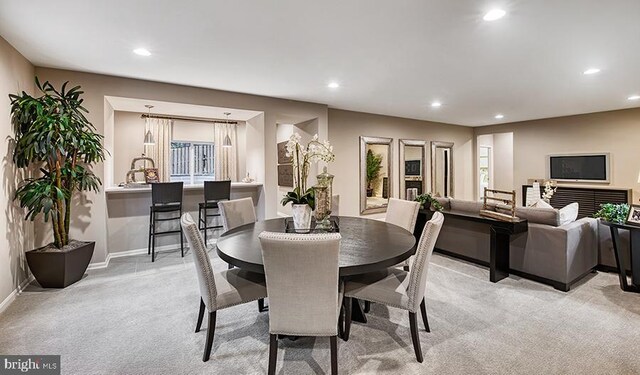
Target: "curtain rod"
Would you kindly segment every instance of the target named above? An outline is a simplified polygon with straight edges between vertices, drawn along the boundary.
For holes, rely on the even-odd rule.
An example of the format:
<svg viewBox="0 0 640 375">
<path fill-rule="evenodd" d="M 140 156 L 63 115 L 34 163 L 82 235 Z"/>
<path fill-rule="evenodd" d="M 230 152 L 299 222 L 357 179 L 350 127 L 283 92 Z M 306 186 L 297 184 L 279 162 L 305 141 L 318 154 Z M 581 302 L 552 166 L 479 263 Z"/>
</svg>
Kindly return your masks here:
<svg viewBox="0 0 640 375">
<path fill-rule="evenodd" d="M 191 121 L 198 122 L 217 123 L 238 124 L 238 121 L 233 121 L 213 119 L 191 118 L 192 117 L 169 116 L 156 115 L 142 114 L 141 117 L 144 118 L 156 118 L 160 119 L 179 120 Z"/>
</svg>

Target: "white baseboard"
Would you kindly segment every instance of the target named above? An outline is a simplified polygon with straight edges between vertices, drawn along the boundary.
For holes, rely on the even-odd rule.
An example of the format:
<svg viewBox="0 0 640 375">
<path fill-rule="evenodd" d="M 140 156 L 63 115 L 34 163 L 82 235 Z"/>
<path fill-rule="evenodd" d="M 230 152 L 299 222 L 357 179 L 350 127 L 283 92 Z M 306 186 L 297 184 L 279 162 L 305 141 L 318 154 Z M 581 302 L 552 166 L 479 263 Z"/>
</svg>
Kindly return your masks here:
<svg viewBox="0 0 640 375">
<path fill-rule="evenodd" d="M 8 307 L 25 288 L 34 280 L 34 277 L 35 276 L 31 275 L 25 280 L 0 303 L 0 313 L 4 312 Z"/>
<path fill-rule="evenodd" d="M 116 258 L 131 256 L 142 255 L 148 253 L 148 248 L 144 248 L 136 249 L 118 252 L 112 253 L 108 253 L 105 261 L 101 262 L 92 263 L 88 266 L 87 270 L 93 270 L 98 269 L 107 268 L 111 259 Z M 172 244 L 170 245 L 156 246 L 156 252 L 178 250 L 180 245 Z M 210 243 L 215 243 L 215 239 L 207 241 Z M 188 246 L 185 242 L 185 247 L 188 248 Z"/>
</svg>

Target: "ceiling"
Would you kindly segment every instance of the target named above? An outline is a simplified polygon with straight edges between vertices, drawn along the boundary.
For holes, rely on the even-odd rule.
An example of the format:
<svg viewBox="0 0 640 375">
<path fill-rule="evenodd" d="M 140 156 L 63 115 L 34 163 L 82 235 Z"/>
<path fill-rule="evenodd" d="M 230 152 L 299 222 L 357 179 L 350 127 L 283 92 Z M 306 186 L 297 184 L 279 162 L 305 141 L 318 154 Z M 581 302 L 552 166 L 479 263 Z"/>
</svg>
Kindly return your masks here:
<svg viewBox="0 0 640 375">
<path fill-rule="evenodd" d="M 627 101 L 627 97 L 640 92 L 640 1 L 636 0 L 485 0 L 415 0 L 393 1 L 378 0 L 324 1 L 298 0 L 263 1 L 194 0 L 180 3 L 172 0 L 48 1 L 3 0 L 0 4 L 0 34 L 37 66 L 54 67 L 322 103 L 337 108 L 474 126 L 610 110 L 640 106 L 640 101 Z M 505 9 L 506 17 L 493 22 L 482 21 L 482 16 L 494 7 Z M 149 49 L 153 55 L 144 58 L 131 52 L 140 46 Z M 594 66 L 601 69 L 600 74 L 582 75 L 583 71 Z M 331 80 L 341 83 L 337 90 L 326 87 Z M 440 109 L 429 106 L 434 99 L 442 102 Z M 504 114 L 503 120 L 493 118 L 498 113 Z"/>
</svg>

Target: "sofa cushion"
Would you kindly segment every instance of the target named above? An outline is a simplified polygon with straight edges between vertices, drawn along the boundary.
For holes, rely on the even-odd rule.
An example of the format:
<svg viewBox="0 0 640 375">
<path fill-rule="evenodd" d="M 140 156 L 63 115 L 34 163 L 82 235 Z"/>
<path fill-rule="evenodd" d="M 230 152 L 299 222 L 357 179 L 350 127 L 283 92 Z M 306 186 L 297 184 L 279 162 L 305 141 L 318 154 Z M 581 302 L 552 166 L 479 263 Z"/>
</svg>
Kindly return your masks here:
<svg viewBox="0 0 640 375">
<path fill-rule="evenodd" d="M 483 203 L 478 201 L 470 201 L 458 199 L 450 199 L 449 203 L 451 211 L 457 212 L 477 214 L 483 209 Z"/>
<path fill-rule="evenodd" d="M 522 219 L 525 219 L 532 223 L 544 224 L 549 225 L 556 227 L 560 225 L 560 217 L 559 210 L 546 208 L 524 207 L 516 207 L 516 216 Z"/>
<path fill-rule="evenodd" d="M 576 220 L 578 215 L 579 209 L 579 205 L 576 201 L 564 207 L 559 210 L 560 219 L 560 225 L 568 224 Z"/>
<path fill-rule="evenodd" d="M 553 208 L 551 205 L 542 199 L 540 199 L 532 205 L 528 207 L 543 208 Z"/>
<path fill-rule="evenodd" d="M 439 197 L 435 197 L 435 200 L 439 202 L 443 207 L 444 210 L 449 210 L 451 209 L 450 202 L 450 198 Z"/>
</svg>

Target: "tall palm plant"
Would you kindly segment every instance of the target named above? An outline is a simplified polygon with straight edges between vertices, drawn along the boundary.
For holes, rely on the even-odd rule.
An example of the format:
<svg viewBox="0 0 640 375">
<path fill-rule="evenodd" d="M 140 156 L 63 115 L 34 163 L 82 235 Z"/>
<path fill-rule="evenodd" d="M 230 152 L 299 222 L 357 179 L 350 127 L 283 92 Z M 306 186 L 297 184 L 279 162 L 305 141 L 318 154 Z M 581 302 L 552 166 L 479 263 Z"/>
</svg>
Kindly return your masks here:
<svg viewBox="0 0 640 375">
<path fill-rule="evenodd" d="M 77 86 L 67 90 L 68 81 L 64 83 L 59 91 L 48 81 L 41 84 L 36 77 L 36 85 L 41 95 L 37 97 L 33 97 L 23 91 L 20 95 L 9 95 L 11 102 L 11 120 L 15 135 L 12 140 L 14 144 L 13 161 L 20 168 L 24 168 L 36 173 L 36 177 L 24 179 L 17 189 L 15 199 L 19 200 L 21 207 L 27 209 L 26 219 L 34 220 L 42 212 L 46 223 L 51 219 L 54 236 L 54 244 L 59 250 L 69 243 L 69 232 L 73 194 L 79 191 L 98 191 L 102 181 L 90 170 L 93 165 L 104 160 L 103 136 L 97 133 L 95 128 L 84 115 L 89 112 L 82 106 L 83 100 L 81 96 L 84 92 Z"/>
</svg>

